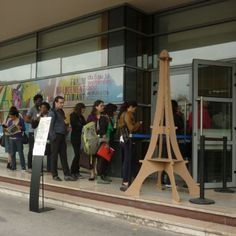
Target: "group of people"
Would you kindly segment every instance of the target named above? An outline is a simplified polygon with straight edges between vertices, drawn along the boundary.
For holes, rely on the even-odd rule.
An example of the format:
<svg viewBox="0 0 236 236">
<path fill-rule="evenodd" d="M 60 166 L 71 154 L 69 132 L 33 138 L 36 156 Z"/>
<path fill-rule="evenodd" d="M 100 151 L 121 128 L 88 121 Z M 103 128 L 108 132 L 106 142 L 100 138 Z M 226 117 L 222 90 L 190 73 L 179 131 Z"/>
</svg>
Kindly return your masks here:
<svg viewBox="0 0 236 236">
<path fill-rule="evenodd" d="M 27 113 L 24 117 L 15 106 L 12 106 L 9 111 L 9 113 L 5 121 L 2 125 L 3 129 L 4 137 L 4 141 L 5 151 L 8 155 L 7 168 L 13 171 L 17 169 L 16 160 L 16 153 L 18 152 L 20 160 L 21 168 L 24 172 L 26 169 L 26 163 L 24 154 L 23 149 L 23 145 L 28 143 L 29 145 L 28 158 L 27 163 L 29 172 L 32 168 L 32 157 L 34 141 L 34 137 L 40 117 L 47 116 L 50 109 L 49 103 L 43 101 L 42 95 L 38 94 L 33 97 L 34 105 Z M 29 133 L 28 138 L 25 132 L 26 128 L 25 127 L 25 123 L 29 123 Z M 47 144 L 46 153 L 49 160 L 50 152 L 50 148 Z M 50 171 L 50 161 L 47 161 L 47 170 Z"/>
<path fill-rule="evenodd" d="M 41 117 L 51 117 L 51 122 L 45 154 L 47 157 L 47 171 L 51 172 L 53 180 L 58 181 L 62 181 L 58 174 L 58 156 L 60 156 L 61 164 L 65 181 L 74 181 L 83 177 L 80 172 L 81 142 L 81 138 L 83 127 L 91 121 L 95 123 L 96 128 L 96 132 L 101 142 L 106 142 L 109 146 L 114 148 L 114 138 L 118 127 L 121 151 L 122 169 L 122 179 L 121 190 L 124 191 L 127 189 L 129 182 L 129 173 L 131 162 L 130 163 L 131 154 L 129 149 L 130 139 L 126 140 L 123 130 L 129 133 L 137 131 L 141 126 L 142 121 L 136 122 L 134 116 L 137 106 L 137 102 L 126 102 L 121 106 L 119 114 L 116 117 L 117 106 L 111 103 L 105 105 L 101 99 L 94 102 L 91 112 L 85 120 L 84 113 L 86 108 L 85 104 L 81 103 L 76 104 L 74 109 L 70 116 L 70 124 L 66 122 L 65 113 L 63 109 L 64 103 L 64 98 L 60 96 L 55 97 L 52 107 L 47 102 L 43 101 L 42 95 L 38 94 L 33 97 L 34 105 L 27 113 L 24 117 L 15 107 L 11 107 L 8 115 L 3 125 L 5 140 L 5 150 L 8 154 L 8 160 L 7 167 L 11 170 L 16 170 L 16 152 L 19 152 L 20 162 L 22 170 L 26 170 L 26 163 L 23 150 L 23 138 L 25 134 L 25 122 L 29 124 L 28 142 L 29 146 L 27 164 L 29 172 L 32 170 L 32 158 L 33 154 L 34 140 Z M 96 181 L 100 184 L 109 184 L 112 180 L 108 177 L 109 171 L 109 161 L 95 154 L 91 156 L 90 165 L 90 174 L 89 181 Z M 70 168 L 69 169 L 67 154 L 67 146 L 66 137 L 71 130 L 71 142 L 74 152 L 74 157 Z M 16 129 L 13 133 L 11 131 L 13 124 Z M 118 116 L 118 123 L 115 121 Z"/>
<path fill-rule="evenodd" d="M 122 180 L 120 190 L 125 192 L 128 187 L 134 171 L 135 165 L 132 160 L 132 154 L 130 149 L 131 141 L 129 133 L 139 131 L 142 125 L 142 121 L 135 121 L 135 114 L 137 107 L 137 103 L 133 101 L 122 104 L 117 115 L 117 105 L 110 103 L 106 105 L 101 99 L 94 102 L 91 112 L 86 119 L 84 115 L 86 108 L 85 103 L 77 103 L 73 111 L 70 115 L 70 122 L 67 123 L 65 113 L 63 109 L 65 99 L 61 96 L 57 96 L 54 100 L 52 108 L 48 102 L 43 101 L 42 95 L 38 94 L 33 97 L 34 105 L 24 116 L 18 111 L 16 107 L 12 106 L 6 119 L 2 125 L 4 130 L 5 150 L 8 154 L 8 160 L 7 167 L 11 170 L 16 170 L 16 152 L 18 152 L 22 170 L 26 170 L 26 163 L 23 150 L 23 146 L 25 133 L 25 122 L 29 124 L 28 142 L 29 146 L 27 162 L 27 166 L 30 173 L 32 166 L 32 158 L 33 154 L 34 140 L 41 117 L 51 117 L 51 123 L 45 153 L 47 157 L 47 171 L 51 172 L 53 180 L 58 181 L 62 181 L 58 174 L 58 157 L 60 155 L 61 165 L 64 175 L 64 180 L 69 181 L 74 181 L 83 177 L 80 172 L 81 147 L 82 147 L 81 139 L 83 128 L 88 122 L 95 122 L 96 133 L 101 143 L 105 143 L 114 149 L 115 147 L 115 137 L 117 137 L 120 147 L 121 160 L 122 164 L 121 170 Z M 109 178 L 110 162 L 96 154 L 90 155 L 90 172 L 89 181 L 96 181 L 100 184 L 109 184 L 112 180 Z M 172 99 L 172 105 L 174 122 L 176 127 L 176 134 L 183 134 L 184 126 L 184 121 L 183 116 L 176 101 Z M 71 130 L 71 143 L 75 154 L 70 167 L 68 165 L 66 137 Z M 189 122 L 191 125 L 191 113 Z M 180 144 L 181 153 L 183 151 Z"/>
</svg>

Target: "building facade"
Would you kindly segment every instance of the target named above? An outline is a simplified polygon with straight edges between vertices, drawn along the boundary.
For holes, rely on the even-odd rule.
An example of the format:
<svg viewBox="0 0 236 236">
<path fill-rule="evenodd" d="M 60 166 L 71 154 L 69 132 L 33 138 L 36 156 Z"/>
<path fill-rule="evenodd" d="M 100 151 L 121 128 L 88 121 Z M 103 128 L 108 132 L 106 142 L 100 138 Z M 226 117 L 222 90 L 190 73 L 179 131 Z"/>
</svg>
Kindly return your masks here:
<svg viewBox="0 0 236 236">
<path fill-rule="evenodd" d="M 198 124 L 198 97 L 203 96 L 208 105 L 209 113 L 211 117 L 211 125 L 203 130 L 205 136 L 220 138 L 227 135 L 227 181 L 230 186 L 236 186 L 236 93 L 235 89 L 236 37 L 236 2 L 232 0 L 225 1 L 191 1 L 187 4 L 182 4 L 170 9 L 151 13 L 128 4 L 123 4 L 81 16 L 75 19 L 61 23 L 17 37 L 0 42 L 0 111 L 3 122 L 11 105 L 15 105 L 24 113 L 32 104 L 32 97 L 37 93 L 42 93 L 47 101 L 51 102 L 56 95 L 63 95 L 65 99 L 65 109 L 68 115 L 76 103 L 82 100 L 89 108 L 96 99 L 119 104 L 127 100 L 136 100 L 139 105 L 137 118 L 143 121 L 144 125 L 142 132 L 149 133 L 154 111 L 158 81 L 158 54 L 164 49 L 168 50 L 172 59 L 170 73 L 172 98 L 178 101 L 185 119 L 185 134 L 191 133 L 192 148 L 190 154 L 186 154 L 186 158 L 191 159 L 193 177 L 198 180 L 199 129 Z M 222 159 L 222 141 L 206 141 L 207 173 L 206 181 L 209 187 L 217 186 L 221 183 Z M 148 144 L 144 143 L 137 148 L 137 159 L 143 158 Z M 113 175 L 119 176 L 120 162 L 119 158 L 113 159 Z M 193 112 L 192 131 L 188 130 L 187 121 L 190 112 Z"/>
</svg>

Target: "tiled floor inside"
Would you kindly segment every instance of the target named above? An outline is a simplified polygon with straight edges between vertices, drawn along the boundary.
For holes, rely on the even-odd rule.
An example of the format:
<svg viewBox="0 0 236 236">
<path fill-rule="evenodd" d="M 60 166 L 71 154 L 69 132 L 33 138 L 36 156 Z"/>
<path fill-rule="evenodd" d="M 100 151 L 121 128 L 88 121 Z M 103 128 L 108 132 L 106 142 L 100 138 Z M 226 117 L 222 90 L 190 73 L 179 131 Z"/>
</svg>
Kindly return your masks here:
<svg viewBox="0 0 236 236">
<path fill-rule="evenodd" d="M 62 187 L 66 188 L 77 189 L 89 192 L 95 192 L 101 194 L 119 197 L 122 198 L 130 198 L 142 201 L 156 203 L 165 205 L 169 205 L 181 208 L 186 208 L 195 210 L 200 211 L 209 212 L 213 212 L 217 214 L 230 216 L 232 217 L 236 217 L 236 193 L 218 193 L 211 189 L 205 190 L 205 197 L 212 199 L 216 202 L 212 205 L 196 205 L 189 202 L 190 197 L 188 193 L 183 187 L 179 188 L 179 192 L 181 200 L 179 203 L 173 202 L 171 196 L 171 189 L 167 188 L 161 191 L 157 189 L 156 184 L 156 180 L 149 180 L 144 183 L 140 193 L 140 197 L 132 197 L 128 196 L 123 192 L 119 190 L 121 179 L 117 178 L 113 178 L 112 184 L 97 184 L 96 181 L 88 181 L 89 174 L 84 171 L 83 174 L 84 178 L 74 182 L 67 182 L 65 181 L 59 182 L 52 180 L 50 173 L 44 173 L 44 182 L 49 185 L 53 185 Z M 0 176 L 4 177 L 13 178 L 21 180 L 30 181 L 31 177 L 31 173 L 19 170 L 15 171 L 11 171 L 6 169 L 6 164 L 1 162 L 0 165 Z M 63 177 L 63 175 L 60 171 L 60 177 Z"/>
</svg>

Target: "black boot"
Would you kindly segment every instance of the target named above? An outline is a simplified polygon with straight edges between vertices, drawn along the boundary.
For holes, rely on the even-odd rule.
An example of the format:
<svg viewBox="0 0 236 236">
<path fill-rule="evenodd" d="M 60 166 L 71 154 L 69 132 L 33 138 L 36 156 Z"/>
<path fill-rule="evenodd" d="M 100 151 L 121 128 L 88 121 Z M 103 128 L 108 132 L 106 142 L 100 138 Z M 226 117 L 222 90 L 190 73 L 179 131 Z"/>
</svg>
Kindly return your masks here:
<svg viewBox="0 0 236 236">
<path fill-rule="evenodd" d="M 8 162 L 7 165 L 7 169 L 11 169 L 11 163 Z"/>
</svg>

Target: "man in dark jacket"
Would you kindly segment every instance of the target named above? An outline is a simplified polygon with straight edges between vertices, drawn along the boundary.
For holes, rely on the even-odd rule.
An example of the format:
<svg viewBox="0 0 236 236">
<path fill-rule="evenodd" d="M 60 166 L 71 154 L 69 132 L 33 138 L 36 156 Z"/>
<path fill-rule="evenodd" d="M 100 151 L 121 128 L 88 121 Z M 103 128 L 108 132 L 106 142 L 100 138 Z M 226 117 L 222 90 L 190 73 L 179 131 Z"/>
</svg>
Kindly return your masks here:
<svg viewBox="0 0 236 236">
<path fill-rule="evenodd" d="M 71 176 L 67 160 L 67 147 L 66 140 L 67 130 L 68 128 L 65 122 L 65 114 L 63 110 L 64 102 L 64 98 L 61 96 L 57 96 L 54 101 L 53 105 L 53 109 L 50 111 L 48 116 L 52 117 L 50 128 L 49 136 L 51 147 L 51 158 L 52 164 L 51 168 L 53 180 L 58 181 L 62 181 L 62 179 L 58 176 L 57 165 L 58 159 L 58 155 L 59 153 L 60 157 L 62 167 L 64 174 L 64 179 L 67 181 L 75 181 L 76 179 Z"/>
</svg>

